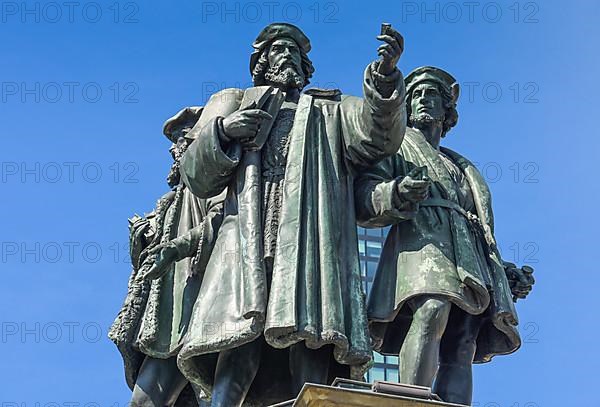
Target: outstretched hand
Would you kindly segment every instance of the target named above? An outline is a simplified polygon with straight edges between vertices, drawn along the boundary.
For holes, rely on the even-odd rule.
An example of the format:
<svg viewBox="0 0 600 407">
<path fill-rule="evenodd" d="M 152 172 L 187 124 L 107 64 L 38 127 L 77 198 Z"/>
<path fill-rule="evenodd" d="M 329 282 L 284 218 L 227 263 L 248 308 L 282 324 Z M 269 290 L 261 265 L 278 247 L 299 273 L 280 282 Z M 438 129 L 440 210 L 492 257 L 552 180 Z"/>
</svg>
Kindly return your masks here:
<svg viewBox="0 0 600 407">
<path fill-rule="evenodd" d="M 378 54 L 381 58 L 378 68 L 379 73 L 386 75 L 391 74 L 396 68 L 396 66 L 404 50 L 404 39 L 400 33 L 390 26 L 388 26 L 384 32 L 376 38 L 384 43 L 378 47 Z"/>
</svg>

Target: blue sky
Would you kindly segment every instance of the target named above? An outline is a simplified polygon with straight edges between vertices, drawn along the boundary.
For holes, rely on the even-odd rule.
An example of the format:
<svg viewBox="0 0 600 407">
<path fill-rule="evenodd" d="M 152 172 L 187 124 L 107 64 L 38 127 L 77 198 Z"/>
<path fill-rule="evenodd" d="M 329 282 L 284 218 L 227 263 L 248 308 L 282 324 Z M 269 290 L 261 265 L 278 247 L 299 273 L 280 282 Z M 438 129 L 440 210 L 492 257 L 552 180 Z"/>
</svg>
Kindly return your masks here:
<svg viewBox="0 0 600 407">
<path fill-rule="evenodd" d="M 338 87 L 348 94 L 361 95 L 362 70 L 375 57 L 380 22 L 390 22 L 404 35 L 406 47 L 399 66 L 405 74 L 421 65 L 438 65 L 453 74 L 462 85 L 459 123 L 443 142 L 478 163 L 490 183 L 494 198 L 497 238 L 505 258 L 536 267 L 537 284 L 529 299 L 518 305 L 524 342 L 521 351 L 475 368 L 475 401 L 481 407 L 532 407 L 600 405 L 594 378 L 600 361 L 596 351 L 598 337 L 596 243 L 597 170 L 598 26 L 600 3 L 591 1 L 405 2 L 396 1 L 224 2 L 177 1 L 99 2 L 1 2 L 0 7 L 0 119 L 2 135 L 0 291 L 0 402 L 27 406 L 76 403 L 80 405 L 125 406 L 129 397 L 118 352 L 105 335 L 124 298 L 129 270 L 127 259 L 127 217 L 152 210 L 155 200 L 168 189 L 165 180 L 170 165 L 169 142 L 161 135 L 162 122 L 184 106 L 203 104 L 215 89 L 249 85 L 248 61 L 250 45 L 261 28 L 272 21 L 287 21 L 301 26 L 313 42 L 314 86 Z"/>
</svg>

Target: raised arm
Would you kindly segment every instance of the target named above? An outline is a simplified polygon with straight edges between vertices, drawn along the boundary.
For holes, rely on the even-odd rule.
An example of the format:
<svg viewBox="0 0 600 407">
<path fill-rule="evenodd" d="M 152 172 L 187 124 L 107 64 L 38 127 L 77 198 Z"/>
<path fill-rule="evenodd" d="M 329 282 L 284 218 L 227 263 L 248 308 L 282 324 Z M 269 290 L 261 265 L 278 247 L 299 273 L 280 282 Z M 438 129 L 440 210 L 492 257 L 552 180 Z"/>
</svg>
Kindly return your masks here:
<svg viewBox="0 0 600 407">
<path fill-rule="evenodd" d="M 363 85 L 364 98 L 344 97 L 341 104 L 343 138 L 346 148 L 346 157 L 353 167 L 359 169 L 369 167 L 386 157 L 396 153 L 401 145 L 406 127 L 406 113 L 404 101 L 405 89 L 402 73 L 395 67 L 403 49 L 403 40 L 400 34 L 390 28 L 386 35 L 382 35 L 377 38 L 385 42 L 379 49 L 381 59 L 370 64 L 365 71 Z"/>
</svg>

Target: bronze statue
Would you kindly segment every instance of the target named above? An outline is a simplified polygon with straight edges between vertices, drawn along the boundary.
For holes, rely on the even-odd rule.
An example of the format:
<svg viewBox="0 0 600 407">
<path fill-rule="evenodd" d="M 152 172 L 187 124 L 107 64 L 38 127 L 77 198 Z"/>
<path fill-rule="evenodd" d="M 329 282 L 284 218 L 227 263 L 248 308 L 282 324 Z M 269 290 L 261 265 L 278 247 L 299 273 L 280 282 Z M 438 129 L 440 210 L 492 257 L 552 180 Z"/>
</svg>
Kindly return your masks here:
<svg viewBox="0 0 600 407">
<path fill-rule="evenodd" d="M 196 406 L 197 402 L 194 391 L 177 367 L 176 357 L 181 346 L 181 341 L 188 329 L 190 316 L 214 242 L 215 234 L 222 219 L 222 196 L 206 200 L 195 197 L 180 181 L 179 171 L 180 159 L 190 142 L 187 135 L 200 116 L 202 108 L 192 107 L 184 109 L 165 123 L 164 132 L 172 143 L 170 150 L 174 161 L 166 182 L 173 189 L 160 198 L 154 211 L 142 217 L 136 215 L 130 221 L 130 252 L 133 268 L 125 302 L 108 335 L 115 342 L 123 357 L 127 383 L 133 392 L 131 403 L 136 406 Z"/>
<path fill-rule="evenodd" d="M 195 304 L 190 324 L 178 355 L 178 366 L 188 380 L 212 398 L 211 406 L 265 405 L 295 397 L 305 382 L 326 383 L 336 376 L 361 378 L 371 359 L 371 351 L 359 265 L 353 198 L 353 182 L 356 174 L 398 150 L 405 130 L 404 83 L 396 65 L 403 49 L 403 38 L 389 26 L 378 39 L 385 43 L 379 47 L 380 59 L 366 67 L 363 85 L 364 99 L 343 95 L 337 90 L 312 89 L 302 93 L 314 70 L 308 54 L 312 46 L 304 33 L 292 24 L 278 23 L 266 26 L 253 44 L 250 67 L 255 87 L 247 89 L 226 89 L 212 96 L 189 135 L 193 140 L 181 160 L 181 173 L 184 184 L 199 198 L 207 199 L 226 192 L 223 219 Z"/>
<path fill-rule="evenodd" d="M 408 124 L 402 145 L 397 153 L 360 175 L 355 185 L 357 216 L 360 224 L 366 227 L 392 226 L 386 240 L 368 301 L 368 315 L 375 349 L 381 353 L 399 355 L 399 380 L 403 383 L 431 387 L 444 401 L 465 404 L 471 404 L 472 386 L 472 363 L 488 362 L 495 355 L 513 353 L 521 344 L 513 298 L 525 298 L 534 283 L 530 268 L 519 269 L 513 263 L 503 263 L 495 241 L 490 191 L 484 179 L 472 163 L 454 151 L 440 146 L 440 141 L 458 121 L 456 106 L 459 94 L 459 86 L 451 75 L 438 68 L 422 66 L 406 77 L 406 110 Z"/>
<path fill-rule="evenodd" d="M 249 65 L 255 87 L 244 89 L 226 89 L 213 95 L 204 107 L 186 108 L 166 123 L 164 132 L 171 141 L 174 163 L 168 178 L 172 190 L 161 198 L 152 214 L 130 219 L 130 241 L 133 269 L 126 300 L 109 334 L 122 354 L 133 404 L 147 406 L 192 406 L 205 398 L 214 407 L 263 406 L 294 398 L 306 382 L 326 384 L 336 377 L 362 379 L 371 362 L 372 350 L 399 355 L 400 382 L 431 387 L 445 401 L 470 405 L 472 391 L 472 363 L 487 362 L 495 355 L 513 353 L 520 345 L 514 301 L 529 294 L 534 282 L 531 268 L 502 261 L 494 238 L 490 188 L 469 160 L 439 144 L 457 121 L 458 84 L 450 74 L 435 67 L 421 67 L 404 79 L 396 65 L 403 51 L 403 37 L 388 24 L 382 25 L 379 59 L 365 68 L 362 98 L 343 95 L 339 90 L 305 89 L 315 69 L 309 57 L 310 41 L 299 28 L 283 22 L 264 27 L 254 43 Z M 367 304 L 362 291 L 355 221 L 366 227 L 391 226 Z"/>
</svg>

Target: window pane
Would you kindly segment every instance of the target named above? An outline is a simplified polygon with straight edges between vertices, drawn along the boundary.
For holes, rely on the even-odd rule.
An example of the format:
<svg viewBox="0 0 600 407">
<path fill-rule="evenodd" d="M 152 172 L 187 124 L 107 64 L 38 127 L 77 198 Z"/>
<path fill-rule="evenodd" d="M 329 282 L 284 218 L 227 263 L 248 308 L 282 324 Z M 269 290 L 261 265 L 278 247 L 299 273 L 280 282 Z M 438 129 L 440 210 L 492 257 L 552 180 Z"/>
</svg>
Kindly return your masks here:
<svg viewBox="0 0 600 407">
<path fill-rule="evenodd" d="M 374 362 L 379 363 L 384 363 L 384 356 L 377 352 L 373 352 Z"/>
<path fill-rule="evenodd" d="M 399 382 L 398 374 L 398 370 L 397 369 L 393 369 L 389 368 L 387 369 L 386 370 L 386 380 L 392 382 Z"/>
<path fill-rule="evenodd" d="M 379 242 L 367 241 L 367 253 L 366 251 L 367 256 L 374 257 L 379 257 L 381 254 L 381 243 Z"/>
<path fill-rule="evenodd" d="M 366 229 L 367 235 L 369 236 L 380 237 L 382 236 L 381 231 L 381 229 L 377 228 L 375 229 Z"/>
<path fill-rule="evenodd" d="M 367 261 L 366 268 L 366 275 L 371 277 L 372 279 L 374 276 L 377 268 L 378 262 L 374 261 Z"/>
<path fill-rule="evenodd" d="M 376 380 L 384 381 L 385 377 L 384 370 L 380 368 L 374 368 L 370 370 L 369 375 L 369 381 L 372 382 Z"/>
<path fill-rule="evenodd" d="M 359 255 L 365 256 L 365 241 L 363 240 L 359 240 L 358 244 L 359 250 Z"/>
</svg>

